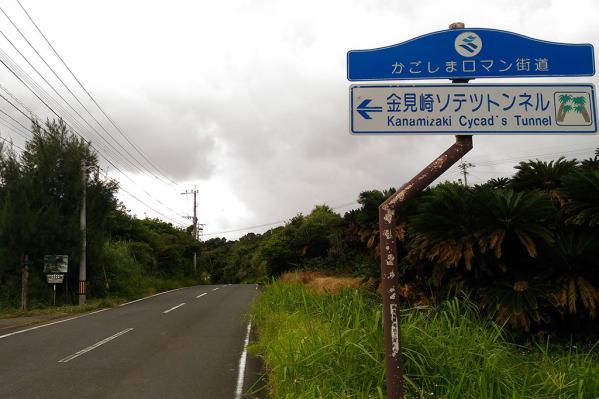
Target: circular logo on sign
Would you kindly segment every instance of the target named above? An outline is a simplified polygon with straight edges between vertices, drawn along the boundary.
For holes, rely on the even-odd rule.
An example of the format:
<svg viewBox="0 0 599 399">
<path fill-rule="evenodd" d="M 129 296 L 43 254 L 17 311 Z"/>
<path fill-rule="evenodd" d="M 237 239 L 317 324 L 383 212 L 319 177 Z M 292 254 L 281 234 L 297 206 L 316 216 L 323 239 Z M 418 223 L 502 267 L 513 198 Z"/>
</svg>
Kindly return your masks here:
<svg viewBox="0 0 599 399">
<path fill-rule="evenodd" d="M 454 45 L 457 53 L 465 57 L 472 57 L 477 55 L 481 51 L 482 47 L 482 41 L 480 37 L 475 33 L 471 32 L 463 32 L 456 37 Z"/>
</svg>

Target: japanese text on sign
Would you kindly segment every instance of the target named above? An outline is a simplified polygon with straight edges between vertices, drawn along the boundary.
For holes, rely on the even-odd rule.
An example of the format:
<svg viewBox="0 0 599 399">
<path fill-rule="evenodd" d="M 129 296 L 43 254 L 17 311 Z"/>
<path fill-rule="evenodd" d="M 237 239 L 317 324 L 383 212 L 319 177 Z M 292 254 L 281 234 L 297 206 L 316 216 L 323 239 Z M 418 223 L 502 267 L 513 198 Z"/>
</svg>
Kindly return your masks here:
<svg viewBox="0 0 599 399">
<path fill-rule="evenodd" d="M 413 85 L 351 86 L 351 127 L 353 133 L 503 133 L 538 133 L 592 133 L 596 131 L 594 86 L 586 84 L 558 85 L 471 85 Z"/>
</svg>

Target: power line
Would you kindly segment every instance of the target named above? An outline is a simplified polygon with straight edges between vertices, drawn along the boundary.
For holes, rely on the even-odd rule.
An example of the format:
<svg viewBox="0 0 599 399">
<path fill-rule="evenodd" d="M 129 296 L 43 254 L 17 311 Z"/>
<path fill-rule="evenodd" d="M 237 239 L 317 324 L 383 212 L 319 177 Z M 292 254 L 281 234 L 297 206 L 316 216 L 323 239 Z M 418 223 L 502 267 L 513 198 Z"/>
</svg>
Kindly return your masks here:
<svg viewBox="0 0 599 399">
<path fill-rule="evenodd" d="M 10 58 L 7 54 L 0 50 L 0 53 L 4 55 L 5 60 L 0 60 L 9 71 L 27 88 L 57 117 L 64 120 L 49 104 L 50 103 L 54 104 L 63 114 L 70 115 L 67 111 L 47 93 L 24 71 L 13 61 Z M 42 79 L 85 123 L 117 153 L 132 166 L 136 168 L 130 161 L 98 132 L 81 114 L 73 108 L 70 104 L 43 76 L 16 47 L 1 30 L 0 32 L 4 37 L 30 66 Z M 78 101 L 85 109 L 85 106 L 84 106 L 60 78 L 45 61 L 37 51 L 20 31 L 0 6 L 2 11 L 21 35 L 28 43 L 36 53 L 67 89 Z M 135 185 L 135 181 L 128 176 L 109 159 L 105 156 L 102 156 L 106 161 Z M 175 214 L 178 213 L 161 201 L 155 198 L 149 193 L 146 190 L 142 189 L 149 197 Z M 11 102 L 3 96 L 4 99 L 22 114 L 33 122 L 33 120 Z M 35 115 L 27 107 L 14 96 L 7 91 L 8 94 L 33 115 Z M 70 127 L 72 131 L 85 140 L 78 131 L 65 120 L 65 123 Z M 118 141 L 107 132 L 112 139 L 123 148 Z M 149 173 L 160 181 L 163 181 L 152 173 L 148 171 Z M 145 203 L 142 203 L 145 205 L 156 212 L 156 210 Z M 106 131 L 102 125 L 94 118 L 95 121 Z M 125 150 L 128 154 L 139 163 L 129 152 Z M 108 156 L 111 153 L 105 148 Z M 87 112 L 93 117 L 90 112 L 86 109 Z M 139 200 L 136 196 L 131 197 Z M 161 216 L 165 216 L 162 212 Z M 74 117 L 72 122 L 75 122 Z M 25 82 L 26 79 L 28 83 Z M 36 91 L 40 93 L 39 95 Z M 10 117 L 7 113 L 6 115 Z M 92 148 L 94 147 L 90 144 Z"/>
<path fill-rule="evenodd" d="M 7 143 L 21 150 L 21 151 L 25 151 L 24 149 L 16 144 L 11 140 L 10 141 L 6 139 L 0 135 L 0 140 L 2 140 Z"/>
<path fill-rule="evenodd" d="M 41 93 L 47 102 L 52 104 L 63 114 L 69 115 L 72 120 L 71 123 L 77 126 L 79 130 L 83 130 L 76 119 L 69 112 L 65 110 L 59 102 L 55 100 L 26 72 L 7 54 L 0 49 L 0 54 L 3 58 L 2 62 L 9 71 L 25 84 L 21 77 L 28 81 L 30 86 L 35 87 L 37 91 Z M 111 143 L 103 136 L 73 107 L 39 71 L 23 54 L 5 34 L 0 29 L 0 33 L 43 81 L 47 86 L 51 88 L 62 101 L 86 124 L 94 131 L 96 135 L 106 143 L 113 151 L 117 154 L 134 169 L 139 169 L 143 174 L 143 171 L 136 166 Z M 40 101 L 44 102 L 40 97 L 33 93 Z M 49 106 L 48 108 L 58 116 Z M 1 6 L 0 11 L 4 12 Z M 18 75 L 15 70 L 19 72 Z M 62 118 L 64 119 L 66 123 L 66 118 Z M 44 105 L 48 106 L 45 102 Z"/>
<path fill-rule="evenodd" d="M 528 160 L 532 158 L 543 158 L 550 157 L 567 155 L 582 154 L 588 151 L 594 151 L 594 149 L 589 149 L 587 146 L 586 148 L 582 148 L 556 152 L 551 153 L 537 154 L 522 155 L 522 156 L 491 160 L 487 161 L 483 161 L 477 162 L 477 166 L 489 166 L 499 164 L 524 160 Z"/>
<path fill-rule="evenodd" d="M 39 33 L 54 53 L 78 84 L 106 118 L 121 135 L 143 158 L 163 176 L 174 185 L 178 184 L 167 176 L 147 155 L 138 145 L 134 143 L 116 123 L 113 119 L 109 117 L 105 111 L 80 81 L 49 41 L 24 7 L 19 0 L 17 2 L 23 11 Z"/>
<path fill-rule="evenodd" d="M 285 219 L 277 221 L 259 225 L 250 226 L 242 228 L 238 228 L 231 230 L 218 232 L 208 233 L 202 234 L 205 236 L 211 236 L 220 234 L 224 234 L 244 231 L 253 229 L 258 228 L 267 227 L 281 224 L 286 223 L 289 219 Z M 357 200 L 349 203 L 339 205 L 331 208 L 331 209 L 335 210 L 345 208 L 357 204 Z"/>
<path fill-rule="evenodd" d="M 222 234 L 234 233 L 254 229 L 282 224 L 287 222 L 290 219 L 285 219 L 277 221 L 258 225 L 217 232 L 205 233 L 204 236 L 212 236 Z M 515 158 L 510 158 L 502 160 L 497 160 L 486 162 L 477 162 L 476 166 L 485 165 L 485 166 L 500 161 L 506 161 L 511 162 L 523 159 L 529 159 L 532 157 L 542 157 L 554 155 L 562 155 L 566 153 L 580 153 L 581 149 L 574 149 L 576 150 L 563 151 L 559 153 L 539 154 L 531 154 L 523 157 Z M 457 177 L 465 172 L 472 174 L 463 169 L 466 169 L 475 165 L 468 163 L 466 168 L 462 169 L 462 164 L 458 165 L 459 171 L 453 171 L 444 178 L 449 179 L 453 177 Z M 331 209 L 339 209 L 339 208 L 355 204 L 357 202 L 353 202 L 348 204 L 333 208 Z"/>
<path fill-rule="evenodd" d="M 182 223 L 178 222 L 171 218 L 158 211 L 123 188 L 119 187 L 122 190 L 138 201 L 140 203 L 144 205 L 151 210 L 155 212 L 181 226 L 185 226 Z M 34 124 L 34 120 L 13 103 L 1 94 L 0 93 L 0 97 L 1 97 L 20 113 L 28 119 Z M 103 158 L 125 177 L 133 183 L 135 184 L 135 181 L 132 179 L 106 157 Z M 152 197 L 145 189 L 142 189 L 148 196 L 163 206 L 164 206 L 170 211 L 176 214 L 178 213 L 157 199 Z M 25 127 L 5 112 L 0 109 L 0 112 L 6 115 L 13 120 L 26 129 Z M 52 110 L 60 119 L 60 116 L 54 112 L 46 103 L 45 105 Z M 48 133 L 47 130 L 40 125 L 41 129 Z M 85 140 L 81 135 L 74 131 L 78 136 Z M 89 144 L 91 148 L 95 148 L 90 144 Z"/>
<path fill-rule="evenodd" d="M 104 127 L 93 115 L 75 94 L 46 61 L 43 57 L 31 43 L 7 14 L 1 6 L 0 10 L 30 47 L 59 81 L 86 112 L 115 143 L 132 159 L 143 169 L 160 181 L 164 182 L 163 180 L 150 171 L 143 165 L 119 142 Z M 99 136 L 101 135 L 78 111 L 73 108 L 70 104 L 43 76 L 16 47 L 1 30 L 0 32 L 4 37 L 29 65 L 42 79 L 91 129 Z M 107 143 L 125 159 L 125 156 L 115 148 L 106 140 Z M 138 168 L 135 165 L 131 164 L 134 168 Z M 168 181 L 164 183 L 170 184 Z M 142 169 L 139 170 L 143 173 Z"/>
<path fill-rule="evenodd" d="M 5 87 L 1 84 L 0 85 L 0 89 L 1 89 L 10 97 L 22 107 L 31 115 L 35 117 L 35 118 L 39 120 L 40 118 L 29 108 L 24 104 L 11 92 Z"/>
<path fill-rule="evenodd" d="M 127 194 L 132 198 L 136 200 L 140 203 L 144 205 L 149 209 L 162 216 L 166 219 L 172 222 L 180 227 L 185 228 L 186 226 L 182 223 L 177 221 L 157 210 L 152 207 L 127 190 L 119 186 L 119 189 Z"/>
<path fill-rule="evenodd" d="M 51 96 L 42 88 L 25 72 L 5 53 L 0 48 L 0 61 L 21 83 L 57 117 L 64 120 L 48 103 L 52 103 L 60 108 L 63 113 L 70 115 L 57 102 L 53 100 Z M 132 178 L 127 175 L 108 158 L 109 152 L 107 150 L 107 157 L 98 152 L 107 162 L 134 184 L 137 184 Z M 24 112 L 11 101 L 1 94 L 1 97 L 14 108 L 33 123 L 33 118 Z M 147 195 L 176 215 L 178 213 L 169 207 L 161 201 L 155 198 L 143 188 L 141 189 Z M 87 141 L 74 127 L 65 120 L 65 122 L 72 131 L 84 140 Z M 5 112 L 0 110 L 4 114 L 15 121 L 22 127 L 27 130 L 29 130 Z M 17 101 L 27 110 L 29 110 L 21 101 Z M 47 84 L 51 86 L 45 79 L 44 80 Z M 37 88 L 34 91 L 32 87 Z M 36 90 L 42 93 L 38 94 Z M 20 77 L 21 73 L 24 77 Z M 95 149 L 93 145 L 89 145 Z M 29 83 L 25 82 L 26 79 Z M 64 98 L 60 97 L 65 101 Z M 42 95 L 45 99 L 41 97 Z M 149 206 L 144 203 L 144 205 Z"/>
</svg>

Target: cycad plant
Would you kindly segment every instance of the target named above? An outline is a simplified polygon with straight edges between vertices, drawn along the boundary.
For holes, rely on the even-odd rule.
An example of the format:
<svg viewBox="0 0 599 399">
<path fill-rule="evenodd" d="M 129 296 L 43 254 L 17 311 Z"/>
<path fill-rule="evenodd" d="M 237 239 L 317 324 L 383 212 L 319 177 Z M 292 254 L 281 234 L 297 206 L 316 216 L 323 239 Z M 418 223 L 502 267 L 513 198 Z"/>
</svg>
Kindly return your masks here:
<svg viewBox="0 0 599 399">
<path fill-rule="evenodd" d="M 565 157 L 561 157 L 556 160 L 552 160 L 548 162 L 539 160 L 520 162 L 515 168 L 517 172 L 512 178 L 510 187 L 517 191 L 526 191 L 541 190 L 546 192 L 553 198 L 561 201 L 560 196 L 557 190 L 561 187 L 562 181 L 565 176 L 575 171 L 577 166 L 577 160 L 566 160 Z"/>
<path fill-rule="evenodd" d="M 552 249 L 552 261 L 548 268 L 553 275 L 550 299 L 553 304 L 561 314 L 585 314 L 590 320 L 595 319 L 599 311 L 599 278 L 596 272 L 596 261 L 599 254 L 599 235 L 591 230 L 574 226 L 569 226 L 557 234 L 555 244 Z"/>
<path fill-rule="evenodd" d="M 595 228 L 599 225 L 599 170 L 583 171 L 574 172 L 564 178 L 564 183 L 560 190 L 560 194 L 566 201 L 563 211 L 565 216 L 565 223 Z"/>
<path fill-rule="evenodd" d="M 493 313 L 499 322 L 509 322 L 515 327 L 529 329 L 532 320 L 539 321 L 541 317 L 538 304 L 544 301 L 544 282 L 535 278 L 535 259 L 543 249 L 553 242 L 552 230 L 556 208 L 547 195 L 539 192 L 519 193 L 509 190 L 496 190 L 482 186 L 470 189 L 460 185 L 448 183 L 438 186 L 423 198 L 416 214 L 410 218 L 411 234 L 409 260 L 414 263 L 423 260 L 429 260 L 433 265 L 431 276 L 433 284 L 438 287 L 463 289 L 478 292 L 484 308 Z"/>
</svg>

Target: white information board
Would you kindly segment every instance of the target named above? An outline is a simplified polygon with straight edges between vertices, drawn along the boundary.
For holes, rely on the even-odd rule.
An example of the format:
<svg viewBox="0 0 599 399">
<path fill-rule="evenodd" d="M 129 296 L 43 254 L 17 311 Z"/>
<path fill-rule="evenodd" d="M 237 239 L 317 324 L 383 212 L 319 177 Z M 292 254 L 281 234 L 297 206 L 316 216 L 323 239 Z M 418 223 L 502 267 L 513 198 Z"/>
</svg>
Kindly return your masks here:
<svg viewBox="0 0 599 399">
<path fill-rule="evenodd" d="M 594 84 L 414 84 L 410 85 L 350 85 L 350 131 L 355 134 L 502 134 L 539 134 L 566 133 L 591 134 L 597 132 Z"/>
</svg>

